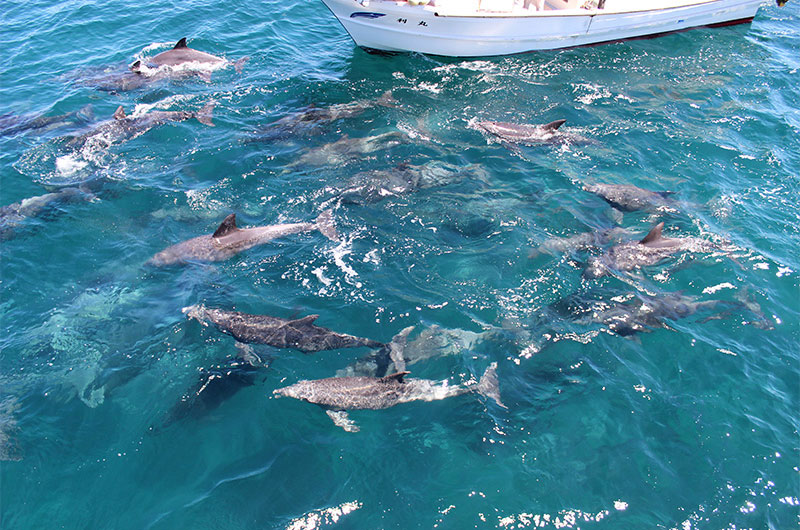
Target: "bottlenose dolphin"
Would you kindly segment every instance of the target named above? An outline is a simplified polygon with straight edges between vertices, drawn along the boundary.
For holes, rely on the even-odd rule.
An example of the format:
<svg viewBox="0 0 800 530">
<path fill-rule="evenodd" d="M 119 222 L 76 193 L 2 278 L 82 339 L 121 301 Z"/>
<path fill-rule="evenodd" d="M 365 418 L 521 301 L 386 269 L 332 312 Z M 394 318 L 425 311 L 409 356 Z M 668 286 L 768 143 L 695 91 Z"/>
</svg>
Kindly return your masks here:
<svg viewBox="0 0 800 530">
<path fill-rule="evenodd" d="M 440 382 L 422 379 L 404 378 L 411 372 L 403 371 L 382 377 L 335 377 L 317 380 L 302 380 L 292 385 L 274 390 L 274 395 L 294 398 L 322 406 L 337 425 L 351 432 L 358 431 L 358 427 L 347 417 L 344 411 L 355 409 L 384 409 L 403 403 L 414 401 L 431 401 L 444 399 L 475 391 L 494 400 L 499 406 L 506 407 L 500 400 L 499 388 L 496 372 L 497 363 L 491 363 L 478 383 L 450 385 L 446 379 Z"/>
<path fill-rule="evenodd" d="M 229 214 L 212 235 L 199 236 L 169 247 L 153 256 L 145 265 L 164 266 L 184 263 L 188 261 L 220 261 L 228 259 L 238 253 L 258 245 L 266 244 L 274 239 L 297 233 L 319 230 L 322 234 L 334 241 L 338 239 L 331 210 L 326 210 L 319 215 L 314 223 L 297 223 L 261 226 L 241 229 L 236 226 L 235 214 Z"/>
<path fill-rule="evenodd" d="M 631 241 L 616 245 L 599 257 L 591 260 L 583 275 L 587 279 L 599 278 L 609 274 L 613 271 L 626 271 L 645 266 L 653 265 L 678 252 L 711 252 L 718 247 L 707 240 L 692 237 L 682 238 L 665 238 L 662 234 L 664 223 L 662 222 L 657 225 L 640 241 Z"/>
<path fill-rule="evenodd" d="M 581 311 L 587 315 L 579 317 L 577 321 L 600 323 L 610 331 L 622 336 L 630 336 L 640 332 L 648 332 L 660 328 L 670 328 L 664 321 L 683 319 L 701 312 L 715 311 L 720 308 L 724 309 L 705 318 L 700 322 L 723 318 L 729 315 L 732 309 L 744 307 L 741 302 L 721 300 L 702 300 L 679 293 L 666 293 L 656 296 L 631 295 L 631 300 L 610 302 L 600 301 Z"/>
<path fill-rule="evenodd" d="M 140 70 L 134 71 L 127 67 L 123 70 L 118 70 L 107 73 L 91 78 L 80 80 L 79 85 L 84 86 L 92 86 L 98 90 L 113 93 L 132 91 L 148 85 L 153 85 L 160 81 L 168 79 L 176 79 L 190 76 L 192 72 L 170 72 L 162 70 L 154 70 L 146 75 Z"/>
<path fill-rule="evenodd" d="M 11 236 L 15 228 L 29 218 L 38 216 L 53 206 L 57 204 L 81 200 L 90 201 L 96 198 L 92 193 L 75 187 L 66 187 L 54 192 L 24 199 L 18 202 L 0 208 L 0 238 L 4 239 Z"/>
<path fill-rule="evenodd" d="M 487 132 L 505 141 L 517 144 L 529 145 L 550 144 L 581 144 L 592 143 L 589 139 L 573 133 L 558 130 L 567 120 L 561 119 L 543 125 L 519 124 L 505 122 L 479 121 L 472 119 L 468 125 L 472 128 Z"/>
<path fill-rule="evenodd" d="M 183 111 L 151 111 L 141 116 L 135 117 L 126 116 L 123 107 L 119 106 L 115 112 L 112 119 L 100 123 L 84 134 L 77 136 L 70 136 L 67 145 L 78 150 L 85 148 L 103 148 L 138 137 L 154 127 L 170 122 L 177 122 L 195 118 L 202 123 L 209 126 L 214 125 L 211 119 L 215 102 L 210 102 L 197 112 Z"/>
<path fill-rule="evenodd" d="M 302 155 L 289 166 L 306 165 L 318 166 L 329 165 L 343 165 L 361 156 L 381 150 L 389 149 L 406 142 L 408 138 L 405 133 L 398 131 L 392 131 L 382 134 L 361 138 L 351 138 L 346 135 L 338 140 L 312 149 Z"/>
<path fill-rule="evenodd" d="M 675 192 L 667 191 L 654 192 L 631 185 L 603 184 L 594 184 L 592 185 L 584 185 L 583 189 L 599 196 L 612 206 L 623 211 L 650 210 L 676 210 L 676 202 L 668 197 Z"/>
<path fill-rule="evenodd" d="M 580 233 L 570 236 L 549 238 L 536 248 L 530 251 L 528 257 L 533 258 L 543 253 L 557 254 L 561 254 L 603 246 L 611 242 L 615 242 L 631 234 L 624 228 L 615 227 Z"/>
<path fill-rule="evenodd" d="M 293 348 L 308 354 L 319 351 L 359 347 L 386 348 L 386 344 L 370 339 L 335 332 L 313 324 L 320 315 L 311 315 L 298 319 L 291 320 L 265 315 L 254 315 L 238 312 L 204 307 L 202 304 L 183 308 L 183 313 L 206 326 L 210 322 L 221 331 L 232 336 L 239 342 L 265 344 L 279 348 Z"/>
<path fill-rule="evenodd" d="M 281 139 L 299 133 L 306 135 L 310 134 L 316 126 L 342 119 L 357 117 L 369 109 L 377 106 L 390 107 L 397 107 L 397 101 L 389 90 L 377 99 L 361 100 L 324 107 L 318 107 L 312 104 L 301 110 L 283 117 L 263 127 L 252 136 L 248 141 L 269 141 Z"/>
<path fill-rule="evenodd" d="M 8 136 L 15 135 L 22 132 L 34 131 L 40 134 L 64 127 L 77 125 L 90 120 L 94 117 L 93 109 L 91 104 L 87 104 L 78 111 L 55 116 L 40 116 L 5 114 L 0 117 L 0 136 Z"/>
<path fill-rule="evenodd" d="M 230 63 L 226 59 L 204 52 L 197 50 L 188 47 L 185 36 L 177 42 L 173 49 L 160 53 L 153 57 L 148 59 L 146 65 L 139 60 L 133 63 L 130 68 L 133 72 L 140 73 L 144 71 L 145 67 L 154 68 L 169 67 L 173 68 L 196 64 L 205 67 L 220 68 Z M 235 62 L 234 66 L 237 73 L 241 73 L 244 64 L 249 58 L 245 57 Z"/>
<path fill-rule="evenodd" d="M 392 339 L 389 349 L 375 350 L 343 369 L 337 371 L 335 375 L 339 377 L 350 376 L 364 376 L 381 377 L 387 374 L 403 371 L 409 366 L 428 359 L 446 356 L 459 355 L 473 348 L 482 338 L 484 334 L 460 329 L 447 329 L 437 325 L 423 329 L 414 339 L 408 339 L 414 329 L 413 325 L 402 330 Z"/>
<path fill-rule="evenodd" d="M 164 422 L 164 426 L 189 418 L 197 419 L 211 412 L 220 406 L 222 402 L 230 398 L 242 389 L 255 384 L 257 377 L 264 366 L 255 365 L 239 358 L 232 358 L 217 366 L 202 370 L 198 381 L 169 411 Z"/>
<path fill-rule="evenodd" d="M 388 170 L 374 170 L 358 173 L 347 182 L 346 188 L 339 193 L 339 197 L 344 204 L 366 204 L 378 202 L 388 197 L 402 195 L 425 189 L 441 186 L 456 182 L 462 178 L 463 172 L 456 167 L 445 164 L 435 162 L 424 165 L 415 165 L 404 163 Z"/>
</svg>

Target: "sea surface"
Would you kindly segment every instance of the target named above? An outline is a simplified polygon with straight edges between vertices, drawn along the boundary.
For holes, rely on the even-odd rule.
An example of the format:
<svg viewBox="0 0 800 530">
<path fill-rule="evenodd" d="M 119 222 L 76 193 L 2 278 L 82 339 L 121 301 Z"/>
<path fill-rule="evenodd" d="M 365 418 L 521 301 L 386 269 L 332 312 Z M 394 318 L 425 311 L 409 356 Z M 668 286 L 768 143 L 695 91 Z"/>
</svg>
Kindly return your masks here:
<svg viewBox="0 0 800 530">
<path fill-rule="evenodd" d="M 79 1 L 5 0 L 0 17 L 0 204 L 4 209 L 0 314 L 0 525 L 4 529 L 409 529 L 413 528 L 790 529 L 800 524 L 800 5 L 765 3 L 751 24 L 690 31 L 650 40 L 488 59 L 371 55 L 357 48 L 321 2 Z M 461 385 L 476 381 L 495 362 L 503 407 L 479 393 L 348 414 L 361 431 L 345 432 L 314 404 L 274 396 L 273 391 L 299 381 L 357 372 L 369 347 L 307 353 L 257 345 L 255 366 L 204 402 L 193 398 L 212 374 L 224 382 L 241 352 L 232 337 L 185 317 L 181 308 L 196 305 L 288 318 L 318 315 L 317 326 L 385 342 L 412 325 L 406 346 L 410 376 Z M 310 221 L 331 209 L 340 238 L 335 242 L 312 230 L 244 251 L 227 261 L 155 268 L 144 262 L 171 244 L 212 232 L 232 212 L 241 227 Z M 581 273 L 613 243 L 583 249 L 561 238 L 619 227 L 622 240 L 638 240 L 661 220 L 669 237 L 695 237 L 714 242 L 714 251 L 679 253 L 657 264 L 592 280 Z M 126 91 L 112 86 L 130 63 L 170 49 L 179 38 L 228 62 L 199 76 L 187 71 Z M 194 119 L 160 125 L 114 145 L 70 142 L 122 109 L 139 118 L 160 110 L 195 112 L 211 104 L 213 128 Z M 560 119 L 574 141 L 512 146 L 474 128 L 478 120 L 541 124 Z M 670 207 L 624 213 L 582 187 L 602 182 L 672 192 Z M 411 167 L 424 177 L 418 190 L 388 189 L 370 197 L 359 184 L 405 175 Z M 300 114 L 333 108 L 350 114 L 336 119 L 303 120 Z M 249 56 L 240 74 L 232 64 Z"/>
</svg>

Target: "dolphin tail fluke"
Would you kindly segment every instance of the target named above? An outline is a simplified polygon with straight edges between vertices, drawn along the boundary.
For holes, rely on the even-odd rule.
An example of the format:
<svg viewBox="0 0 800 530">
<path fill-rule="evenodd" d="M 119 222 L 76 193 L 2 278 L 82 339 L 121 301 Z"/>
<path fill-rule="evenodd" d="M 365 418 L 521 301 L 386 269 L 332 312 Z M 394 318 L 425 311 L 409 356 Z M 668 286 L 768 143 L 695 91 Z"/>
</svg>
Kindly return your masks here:
<svg viewBox="0 0 800 530">
<path fill-rule="evenodd" d="M 502 402 L 500 398 L 498 377 L 496 373 L 497 363 L 493 362 L 486 370 L 478 383 L 477 388 L 478 393 L 488 398 L 493 399 L 501 408 L 507 408 Z"/>
<path fill-rule="evenodd" d="M 315 222 L 317 229 L 330 240 L 335 241 L 339 241 L 339 237 L 336 228 L 332 209 L 329 209 L 322 212 L 317 218 Z"/>
<path fill-rule="evenodd" d="M 237 74 L 241 74 L 244 66 L 250 58 L 249 56 L 245 56 L 235 61 L 234 66 L 235 70 Z"/>
<path fill-rule="evenodd" d="M 214 123 L 212 121 L 212 116 L 213 110 L 217 103 L 213 101 L 208 103 L 201 109 L 197 112 L 195 116 L 198 121 L 208 126 L 214 126 Z"/>
<path fill-rule="evenodd" d="M 395 372 L 403 372 L 406 368 L 406 360 L 404 355 L 404 351 L 408 340 L 408 336 L 414 328 L 414 326 L 410 326 L 403 329 L 392 338 L 392 341 L 384 346 L 385 353 L 386 353 L 393 364 Z"/>
<path fill-rule="evenodd" d="M 762 310 L 760 305 L 750 293 L 748 288 L 744 287 L 734 295 L 738 303 L 749 311 L 755 316 L 755 320 L 746 322 L 746 324 L 753 325 L 760 329 L 769 330 L 773 330 L 774 326 L 772 322 Z"/>
</svg>

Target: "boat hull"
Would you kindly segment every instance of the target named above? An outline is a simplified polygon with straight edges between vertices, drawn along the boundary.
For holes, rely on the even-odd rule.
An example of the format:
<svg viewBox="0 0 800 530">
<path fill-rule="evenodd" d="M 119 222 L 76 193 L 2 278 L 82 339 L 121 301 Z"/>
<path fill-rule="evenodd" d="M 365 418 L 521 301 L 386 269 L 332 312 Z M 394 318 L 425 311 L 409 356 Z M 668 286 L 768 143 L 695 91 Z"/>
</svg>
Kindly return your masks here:
<svg viewBox="0 0 800 530">
<path fill-rule="evenodd" d="M 542 50 L 551 50 L 657 36 L 703 26 L 717 26 L 748 22 L 754 17 L 762 0 L 715 0 L 663 9 L 626 11 L 582 10 L 544 11 L 525 16 L 506 16 L 496 14 L 461 16 L 441 15 L 432 6 L 413 6 L 380 0 L 358 2 L 354 0 L 323 0 L 358 46 L 366 49 L 390 52 L 412 52 L 455 57 L 474 57 L 507 55 Z"/>
</svg>

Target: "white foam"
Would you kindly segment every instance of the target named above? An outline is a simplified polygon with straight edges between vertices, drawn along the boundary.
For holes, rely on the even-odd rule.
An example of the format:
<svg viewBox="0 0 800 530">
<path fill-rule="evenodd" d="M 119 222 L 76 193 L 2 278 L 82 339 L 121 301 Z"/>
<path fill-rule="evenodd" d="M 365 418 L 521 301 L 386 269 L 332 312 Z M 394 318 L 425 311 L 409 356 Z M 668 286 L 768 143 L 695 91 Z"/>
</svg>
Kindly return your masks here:
<svg viewBox="0 0 800 530">
<path fill-rule="evenodd" d="M 156 109 L 166 109 L 178 103 L 182 103 L 193 100 L 193 96 L 177 94 L 179 95 L 173 95 L 149 104 L 143 103 L 137 104 L 129 117 L 134 118 L 142 116 L 146 114 L 151 110 Z"/>
<path fill-rule="evenodd" d="M 319 267 L 312 270 L 312 273 L 316 276 L 318 280 L 326 286 L 330 286 L 333 282 L 333 279 L 327 278 L 324 274 L 324 268 Z"/>
<path fill-rule="evenodd" d="M 724 282 L 711 287 L 708 287 L 703 290 L 703 294 L 712 294 L 722 289 L 735 289 L 734 285 L 728 282 Z"/>
<path fill-rule="evenodd" d="M 339 245 L 332 250 L 334 262 L 345 275 L 348 280 L 352 280 L 353 278 L 358 277 L 358 273 L 348 264 L 344 261 L 344 257 L 352 253 L 352 242 L 348 240 L 343 240 Z"/>
<path fill-rule="evenodd" d="M 320 528 L 324 525 L 336 524 L 342 516 L 361 508 L 363 503 L 356 501 L 342 503 L 338 506 L 319 510 L 315 510 L 293 520 L 287 525 L 286 530 L 315 530 Z"/>
<path fill-rule="evenodd" d="M 56 170 L 60 176 L 68 177 L 73 175 L 88 165 L 88 162 L 79 159 L 73 154 L 61 156 L 56 158 Z"/>
<path fill-rule="evenodd" d="M 141 50 L 137 56 L 140 56 L 145 53 L 159 49 L 164 48 L 170 48 L 174 47 L 175 43 L 173 42 L 162 42 L 160 43 L 153 43 L 147 46 Z"/>
</svg>

